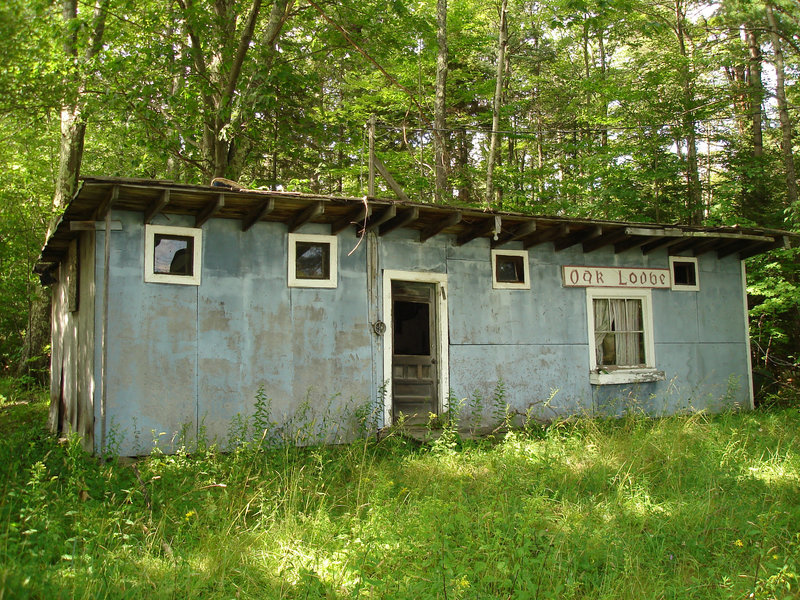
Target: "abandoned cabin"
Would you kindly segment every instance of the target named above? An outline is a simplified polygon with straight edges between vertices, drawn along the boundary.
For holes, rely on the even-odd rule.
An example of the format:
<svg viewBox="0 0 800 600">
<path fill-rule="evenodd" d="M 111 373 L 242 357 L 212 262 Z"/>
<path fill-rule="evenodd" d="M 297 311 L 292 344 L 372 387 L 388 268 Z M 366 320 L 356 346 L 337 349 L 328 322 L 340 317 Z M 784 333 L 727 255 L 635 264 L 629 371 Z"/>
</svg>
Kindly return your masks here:
<svg viewBox="0 0 800 600">
<path fill-rule="evenodd" d="M 171 182 L 86 177 L 44 246 L 36 271 L 53 284 L 50 426 L 61 432 L 77 431 L 87 448 L 101 453 L 111 439 L 122 455 L 146 454 L 156 442 L 167 452 L 176 450 L 178 436 L 203 434 L 224 444 L 234 418 L 252 417 L 259 388 L 272 402 L 272 417 L 279 423 L 304 403 L 350 419 L 353 405 L 378 405 L 377 427 L 388 426 L 403 416 L 422 421 L 447 409 L 450 399 L 479 394 L 489 398 L 497 387 L 511 410 L 545 419 L 574 414 L 617 414 L 632 404 L 651 414 L 753 405 L 744 258 L 790 243 L 786 232 L 734 227 L 711 228 L 542 217 L 368 198 L 354 199 L 296 193 L 175 184 Z"/>
</svg>

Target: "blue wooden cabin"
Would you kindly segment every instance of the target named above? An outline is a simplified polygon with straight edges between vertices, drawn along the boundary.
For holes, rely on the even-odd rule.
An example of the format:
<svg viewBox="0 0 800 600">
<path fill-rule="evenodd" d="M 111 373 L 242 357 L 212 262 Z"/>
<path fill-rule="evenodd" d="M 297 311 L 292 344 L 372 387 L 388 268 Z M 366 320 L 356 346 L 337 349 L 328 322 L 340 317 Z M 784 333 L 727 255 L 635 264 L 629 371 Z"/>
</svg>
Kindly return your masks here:
<svg viewBox="0 0 800 600">
<path fill-rule="evenodd" d="M 361 199 L 136 180 L 87 177 L 48 238 L 36 269 L 53 282 L 51 425 L 58 432 L 79 432 L 88 448 L 100 453 L 110 443 L 122 455 L 146 454 L 156 442 L 168 453 L 199 434 L 224 443 L 236 419 L 252 418 L 258 392 L 271 399 L 272 419 L 281 424 L 302 405 L 331 419 L 353 420 L 359 406 L 376 409 L 375 428 L 390 425 L 402 417 L 413 423 L 446 410 L 451 399 L 503 392 L 511 411 L 544 419 L 577 414 L 616 414 L 632 406 L 652 414 L 753 405 L 743 259 L 790 243 L 786 232 L 729 227 L 710 228 L 543 217 L 369 198 Z"/>
</svg>

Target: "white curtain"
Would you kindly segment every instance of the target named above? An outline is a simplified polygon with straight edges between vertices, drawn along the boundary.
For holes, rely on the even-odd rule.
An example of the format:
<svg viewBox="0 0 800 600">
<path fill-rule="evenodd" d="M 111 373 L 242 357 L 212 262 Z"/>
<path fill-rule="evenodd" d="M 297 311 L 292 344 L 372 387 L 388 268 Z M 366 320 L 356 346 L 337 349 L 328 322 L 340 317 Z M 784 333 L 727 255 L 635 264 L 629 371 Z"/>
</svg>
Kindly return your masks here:
<svg viewBox="0 0 800 600">
<path fill-rule="evenodd" d="M 595 336 L 595 348 L 597 365 L 609 365 L 630 366 L 639 365 L 645 363 L 642 349 L 643 327 L 641 301 L 637 299 L 603 299 L 594 300 Z"/>
</svg>

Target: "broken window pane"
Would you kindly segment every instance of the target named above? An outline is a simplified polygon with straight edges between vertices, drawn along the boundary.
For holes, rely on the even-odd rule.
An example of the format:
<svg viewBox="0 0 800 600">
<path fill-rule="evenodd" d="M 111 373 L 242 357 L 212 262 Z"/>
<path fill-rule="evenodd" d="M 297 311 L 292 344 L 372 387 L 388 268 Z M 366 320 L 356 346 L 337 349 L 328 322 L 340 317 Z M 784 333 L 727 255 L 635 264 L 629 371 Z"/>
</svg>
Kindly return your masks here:
<svg viewBox="0 0 800 600">
<path fill-rule="evenodd" d="M 161 234 L 154 234 L 154 253 L 153 272 L 158 274 L 193 276 L 194 243 L 194 238 L 190 236 L 184 236 Z"/>
<path fill-rule="evenodd" d="M 296 274 L 296 278 L 301 279 L 316 279 L 323 280 L 330 279 L 330 244 L 318 242 L 308 242 L 296 241 L 296 258 L 295 262 Z"/>
<path fill-rule="evenodd" d="M 508 255 L 502 255 L 498 254 L 496 257 L 496 281 L 506 283 L 524 283 L 525 279 L 524 268 L 524 260 L 522 256 Z"/>
</svg>

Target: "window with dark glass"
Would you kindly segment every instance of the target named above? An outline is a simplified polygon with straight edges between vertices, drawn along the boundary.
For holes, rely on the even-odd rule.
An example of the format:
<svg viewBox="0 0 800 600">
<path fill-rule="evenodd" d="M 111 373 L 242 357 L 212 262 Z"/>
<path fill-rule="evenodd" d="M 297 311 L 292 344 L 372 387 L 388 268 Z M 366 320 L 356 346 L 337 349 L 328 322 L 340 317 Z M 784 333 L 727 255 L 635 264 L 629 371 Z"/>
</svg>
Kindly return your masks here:
<svg viewBox="0 0 800 600">
<path fill-rule="evenodd" d="M 506 255 L 498 254 L 495 256 L 496 266 L 496 281 L 504 283 L 525 283 L 525 275 L 524 260 L 523 256 L 515 255 Z"/>
<path fill-rule="evenodd" d="M 194 237 L 177 235 L 161 234 L 155 233 L 154 237 L 153 252 L 153 273 L 158 274 L 192 276 L 194 272 L 193 258 L 194 254 Z"/>
<path fill-rule="evenodd" d="M 295 275 L 297 279 L 303 279 L 326 280 L 330 279 L 330 243 L 320 242 L 296 241 L 295 252 Z"/>
<path fill-rule="evenodd" d="M 697 286 L 696 265 L 694 262 L 675 260 L 672 265 L 673 267 L 673 282 L 675 285 L 692 286 Z"/>
</svg>

